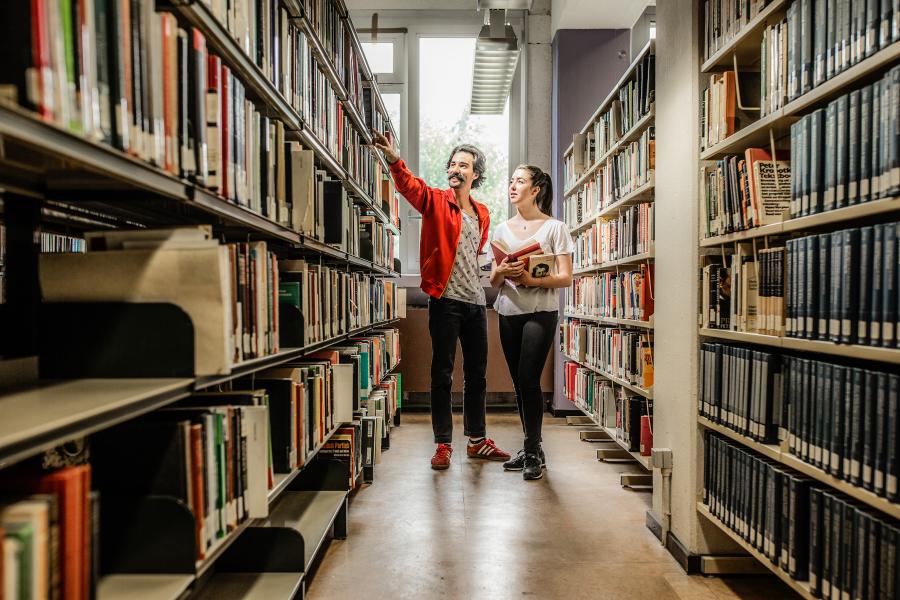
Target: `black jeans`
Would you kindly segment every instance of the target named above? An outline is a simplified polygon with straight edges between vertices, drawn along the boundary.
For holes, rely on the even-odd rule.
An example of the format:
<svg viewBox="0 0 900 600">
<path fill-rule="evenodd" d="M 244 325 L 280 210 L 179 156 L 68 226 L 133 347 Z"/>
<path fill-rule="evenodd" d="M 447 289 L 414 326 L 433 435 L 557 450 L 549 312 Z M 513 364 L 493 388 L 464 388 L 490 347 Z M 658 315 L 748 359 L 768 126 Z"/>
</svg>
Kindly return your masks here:
<svg viewBox="0 0 900 600">
<path fill-rule="evenodd" d="M 541 377 L 547 356 L 555 337 L 558 318 L 556 310 L 508 316 L 499 315 L 500 340 L 515 389 L 517 404 L 525 436 L 524 449 L 528 452 L 536 452 L 540 449 L 543 411 L 543 402 L 541 386 Z"/>
<path fill-rule="evenodd" d="M 464 378 L 464 434 L 471 437 L 485 437 L 485 402 L 487 350 L 488 349 L 486 307 L 446 298 L 438 299 L 431 297 L 429 301 L 429 328 L 432 344 L 431 387 L 431 411 L 435 443 L 451 443 L 453 427 L 451 401 L 451 390 L 457 340 L 458 338 L 462 349 Z"/>
</svg>

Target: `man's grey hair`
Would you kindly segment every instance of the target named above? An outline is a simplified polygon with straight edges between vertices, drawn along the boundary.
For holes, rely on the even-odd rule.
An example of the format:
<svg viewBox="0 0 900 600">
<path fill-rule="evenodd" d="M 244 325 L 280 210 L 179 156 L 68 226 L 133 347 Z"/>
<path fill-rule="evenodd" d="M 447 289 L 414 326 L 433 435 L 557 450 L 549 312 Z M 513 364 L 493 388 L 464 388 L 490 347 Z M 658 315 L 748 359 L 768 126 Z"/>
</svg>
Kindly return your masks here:
<svg viewBox="0 0 900 600">
<path fill-rule="evenodd" d="M 479 176 L 472 183 L 472 189 L 480 187 L 484 180 L 486 168 L 486 159 L 484 153 L 474 145 L 468 144 L 458 144 L 452 151 L 447 161 L 446 168 L 449 168 L 450 164 L 454 155 L 459 152 L 465 152 L 470 154 L 474 157 L 473 164 L 473 171 Z"/>
</svg>

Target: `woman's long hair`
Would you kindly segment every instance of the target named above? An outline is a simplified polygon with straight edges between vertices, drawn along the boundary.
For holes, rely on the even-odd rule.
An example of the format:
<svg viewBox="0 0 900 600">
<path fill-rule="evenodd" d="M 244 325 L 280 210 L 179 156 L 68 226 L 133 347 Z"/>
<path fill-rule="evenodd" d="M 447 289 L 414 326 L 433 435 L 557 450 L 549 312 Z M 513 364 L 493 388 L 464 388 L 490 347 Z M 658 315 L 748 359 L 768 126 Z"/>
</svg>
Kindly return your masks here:
<svg viewBox="0 0 900 600">
<path fill-rule="evenodd" d="M 552 180 L 550 175 L 537 166 L 526 164 L 521 164 L 515 168 L 529 170 L 531 177 L 532 187 L 539 187 L 539 192 L 536 198 L 536 203 L 539 209 L 545 214 L 552 217 L 553 192 L 552 185 Z"/>
</svg>

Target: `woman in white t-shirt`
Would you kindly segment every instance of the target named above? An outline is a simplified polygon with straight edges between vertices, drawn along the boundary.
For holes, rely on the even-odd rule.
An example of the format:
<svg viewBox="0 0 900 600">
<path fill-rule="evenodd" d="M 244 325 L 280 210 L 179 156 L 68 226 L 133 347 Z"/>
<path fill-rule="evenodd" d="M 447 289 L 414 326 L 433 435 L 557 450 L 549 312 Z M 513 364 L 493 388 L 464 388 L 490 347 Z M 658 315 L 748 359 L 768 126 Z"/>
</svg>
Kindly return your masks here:
<svg viewBox="0 0 900 600">
<path fill-rule="evenodd" d="M 566 225 L 552 217 L 552 182 L 550 176 L 536 166 L 520 165 L 514 172 L 509 184 L 509 198 L 518 214 L 496 227 L 492 238 L 501 242 L 511 253 L 536 242 L 544 255 L 554 255 L 549 274 L 545 264 L 534 263 L 530 271 L 525 269 L 524 260 L 493 262 L 490 284 L 500 290 L 494 307 L 498 313 L 502 346 L 515 388 L 518 408 L 525 435 L 524 449 L 503 465 L 506 470 L 522 470 L 524 479 L 540 479 L 545 461 L 541 441 L 543 402 L 540 380 L 545 362 L 557 332 L 559 289 L 572 285 L 572 256 L 574 243 Z"/>
</svg>

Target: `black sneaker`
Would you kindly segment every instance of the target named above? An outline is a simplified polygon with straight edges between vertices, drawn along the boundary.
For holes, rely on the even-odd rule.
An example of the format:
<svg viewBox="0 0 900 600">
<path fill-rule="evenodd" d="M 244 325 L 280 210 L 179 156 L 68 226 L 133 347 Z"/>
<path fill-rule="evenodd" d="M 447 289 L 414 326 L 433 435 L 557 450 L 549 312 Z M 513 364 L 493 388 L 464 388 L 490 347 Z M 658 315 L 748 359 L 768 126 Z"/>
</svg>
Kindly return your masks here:
<svg viewBox="0 0 900 600">
<path fill-rule="evenodd" d="M 541 461 L 538 454 L 532 453 L 526 453 L 524 457 L 523 479 L 528 480 L 536 480 L 542 478 L 543 472 Z"/>
<path fill-rule="evenodd" d="M 514 457 L 504 463 L 503 466 L 504 470 L 511 471 L 519 471 L 524 468 L 525 458 L 525 450 L 523 449 L 518 451 Z M 544 452 L 541 448 L 539 452 L 541 463 L 541 467 L 546 468 L 546 461 Z"/>
</svg>

